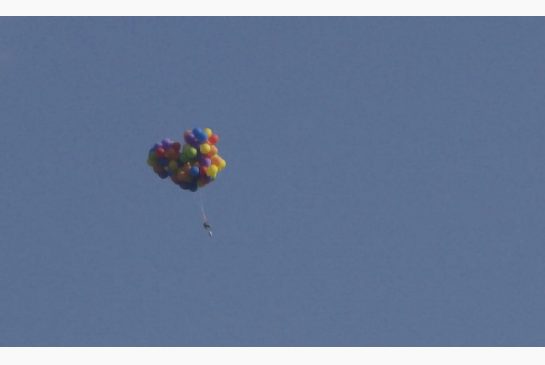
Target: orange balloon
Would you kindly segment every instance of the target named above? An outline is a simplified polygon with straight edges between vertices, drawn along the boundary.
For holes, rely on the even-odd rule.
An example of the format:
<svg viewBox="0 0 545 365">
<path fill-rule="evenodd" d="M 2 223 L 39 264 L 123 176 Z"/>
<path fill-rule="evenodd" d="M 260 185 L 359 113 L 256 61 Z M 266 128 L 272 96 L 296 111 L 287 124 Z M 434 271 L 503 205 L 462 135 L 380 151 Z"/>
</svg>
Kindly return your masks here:
<svg viewBox="0 0 545 365">
<path fill-rule="evenodd" d="M 218 152 L 218 148 L 214 145 L 210 145 L 210 149 L 208 153 L 206 155 L 209 157 L 211 157 L 217 154 Z"/>
<path fill-rule="evenodd" d="M 221 157 L 218 155 L 214 155 L 211 159 L 211 163 L 214 165 L 215 165 L 219 167 L 221 163 Z"/>
</svg>

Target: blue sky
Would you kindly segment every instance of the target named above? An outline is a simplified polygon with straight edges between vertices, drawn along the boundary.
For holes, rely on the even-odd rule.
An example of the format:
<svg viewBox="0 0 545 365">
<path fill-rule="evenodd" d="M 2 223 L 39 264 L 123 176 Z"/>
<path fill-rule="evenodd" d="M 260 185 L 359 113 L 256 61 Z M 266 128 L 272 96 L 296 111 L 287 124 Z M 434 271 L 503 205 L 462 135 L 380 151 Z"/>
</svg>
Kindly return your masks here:
<svg viewBox="0 0 545 365">
<path fill-rule="evenodd" d="M 0 293 L 0 346 L 542 346 L 545 341 L 544 151 L 545 127 L 545 23 L 536 18 L 0 18 Z M 229 164 L 216 181 L 201 191 L 216 236 L 212 241 L 202 229 L 197 196 L 157 177 L 145 163 L 150 145 L 166 137 L 181 140 L 185 128 L 210 127 L 220 135 L 219 151 Z"/>
</svg>

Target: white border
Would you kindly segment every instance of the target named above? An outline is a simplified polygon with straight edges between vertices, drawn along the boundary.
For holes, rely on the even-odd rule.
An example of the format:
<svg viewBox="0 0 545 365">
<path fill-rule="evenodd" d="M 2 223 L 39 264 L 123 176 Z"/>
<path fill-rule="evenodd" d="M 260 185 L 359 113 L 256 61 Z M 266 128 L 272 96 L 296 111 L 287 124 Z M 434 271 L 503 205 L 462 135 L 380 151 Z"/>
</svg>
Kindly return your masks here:
<svg viewBox="0 0 545 365">
<path fill-rule="evenodd" d="M 163 365 L 176 364 L 189 364 L 194 365 L 207 364 L 258 364 L 262 365 L 295 364 L 339 364 L 346 365 L 370 363 L 374 365 L 389 364 L 439 364 L 443 365 L 478 364 L 543 364 L 545 360 L 545 348 L 528 347 L 524 348 L 509 347 L 503 348 L 460 348 L 376 347 L 363 348 L 359 347 L 303 347 L 218 347 L 191 347 L 183 348 L 177 347 L 159 348 L 141 347 L 137 348 L 117 347 L 84 347 L 52 348 L 0 348 L 0 362 L 9 365 L 28 364 L 71 364 L 85 365 L 108 364 L 159 364 Z"/>
<path fill-rule="evenodd" d="M 348 348 L 330 347 L 284 348 L 279 347 L 251 348 L 230 347 L 226 348 L 121 348 L 60 347 L 42 348 L 0 348 L 0 362 L 13 365 L 34 363 L 75 364 L 120 363 L 145 364 L 179 364 L 186 360 L 193 364 L 277 364 L 285 362 L 297 364 L 311 363 L 358 364 L 370 361 L 374 364 L 410 363 L 425 364 L 480 364 L 484 363 L 507 364 L 545 364 L 545 348 L 377 348 L 352 347 Z M 129 2 L 113 1 L 21 0 L 3 4 L 0 11 L 0 16 L 188 16 L 393 16 L 512 16 L 545 15 L 544 7 L 537 1 L 522 0 L 514 1 L 497 0 L 492 2 L 459 0 L 455 1 L 411 1 L 407 0 L 359 1 L 336 0 L 332 1 L 315 0 L 311 1 L 280 0 L 270 1 L 199 0 L 190 2 L 157 0 L 151 1 L 134 0 Z"/>
<path fill-rule="evenodd" d="M 131 1 L 109 0 L 15 0 L 10 2 L 3 2 L 0 8 L 0 15 L 35 16 L 176 16 L 370 16 L 458 16 L 466 15 L 473 16 L 528 16 L 545 15 L 544 5 L 538 0 L 498 0 L 494 1 L 476 0 L 360 0 L 233 0 L 155 0 L 151 1 L 135 0 Z"/>
</svg>

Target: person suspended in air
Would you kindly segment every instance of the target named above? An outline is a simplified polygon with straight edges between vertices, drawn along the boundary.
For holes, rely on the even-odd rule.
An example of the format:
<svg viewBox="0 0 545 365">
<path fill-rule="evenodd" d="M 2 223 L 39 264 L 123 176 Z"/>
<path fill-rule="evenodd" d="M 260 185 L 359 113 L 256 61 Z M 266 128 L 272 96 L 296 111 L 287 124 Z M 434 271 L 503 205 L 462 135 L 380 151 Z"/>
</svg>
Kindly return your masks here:
<svg viewBox="0 0 545 365">
<path fill-rule="evenodd" d="M 210 237 L 213 237 L 212 228 L 211 230 L 211 226 L 206 220 L 203 224 L 204 229 L 207 231 Z"/>
<path fill-rule="evenodd" d="M 168 179 L 184 190 L 199 194 L 204 228 L 210 237 L 213 237 L 212 229 L 206 217 L 204 206 L 200 192 L 202 188 L 216 181 L 219 173 L 226 168 L 227 163 L 219 154 L 218 146 L 219 136 L 209 128 L 195 128 L 186 130 L 183 134 L 183 141 L 179 142 L 166 138 L 155 144 L 148 151 L 147 165 L 162 179 Z"/>
</svg>

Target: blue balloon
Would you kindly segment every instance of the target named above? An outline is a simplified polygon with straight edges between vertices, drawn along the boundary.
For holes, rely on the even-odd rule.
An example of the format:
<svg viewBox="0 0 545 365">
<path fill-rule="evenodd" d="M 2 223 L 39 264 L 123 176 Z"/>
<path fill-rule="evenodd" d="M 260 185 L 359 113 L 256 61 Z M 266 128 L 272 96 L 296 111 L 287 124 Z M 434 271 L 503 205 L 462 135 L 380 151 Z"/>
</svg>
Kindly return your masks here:
<svg viewBox="0 0 545 365">
<path fill-rule="evenodd" d="M 202 143 L 206 141 L 208 137 L 202 128 L 194 128 L 193 130 L 193 134 L 199 143 Z"/>
<path fill-rule="evenodd" d="M 168 159 L 164 157 L 161 157 L 157 159 L 157 160 L 159 164 L 159 165 L 163 166 L 167 166 L 169 162 L 169 160 Z"/>
<path fill-rule="evenodd" d="M 194 166 L 192 167 L 191 168 L 189 172 L 191 176 L 195 177 L 199 176 L 200 171 L 199 168 L 200 167 Z"/>
</svg>

